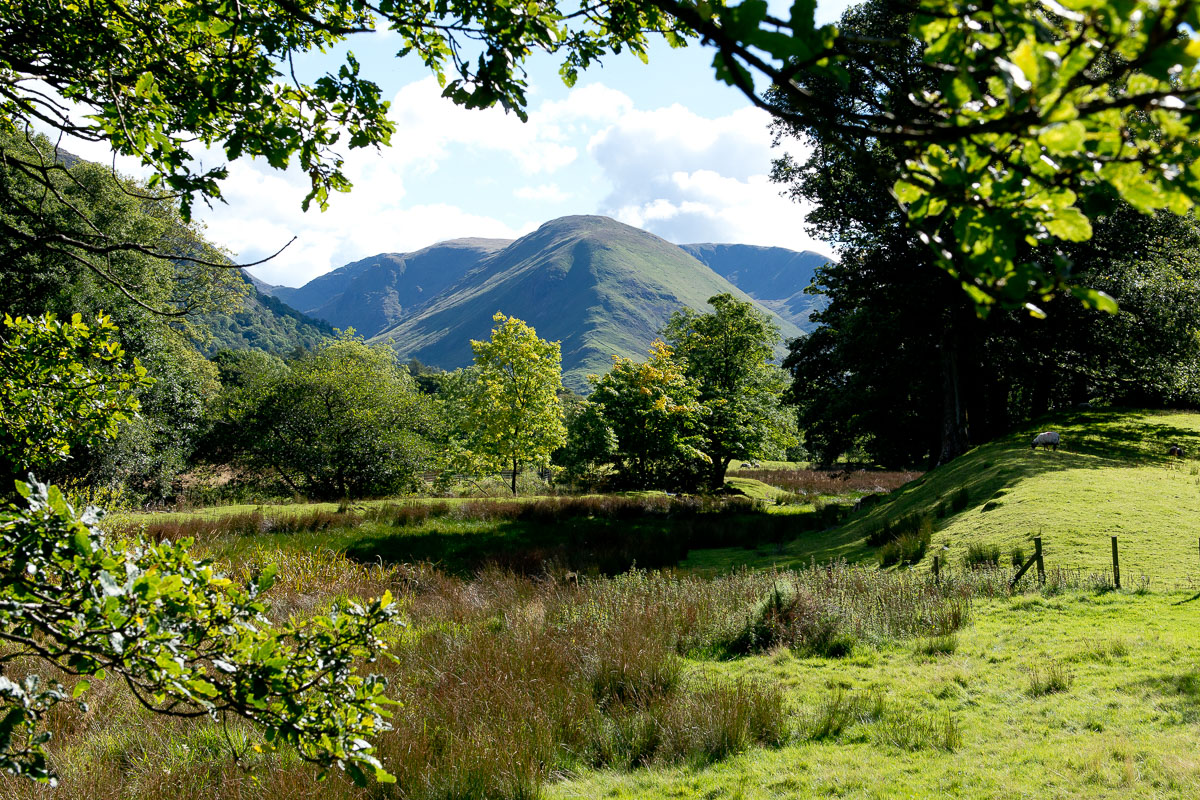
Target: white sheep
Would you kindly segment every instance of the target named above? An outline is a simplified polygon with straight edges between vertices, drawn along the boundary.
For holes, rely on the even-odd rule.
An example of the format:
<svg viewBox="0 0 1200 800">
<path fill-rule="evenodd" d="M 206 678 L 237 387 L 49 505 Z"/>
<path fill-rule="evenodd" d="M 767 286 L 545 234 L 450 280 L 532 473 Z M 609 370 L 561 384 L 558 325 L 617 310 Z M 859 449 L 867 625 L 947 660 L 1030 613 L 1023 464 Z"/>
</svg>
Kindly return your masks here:
<svg viewBox="0 0 1200 800">
<path fill-rule="evenodd" d="M 1035 449 L 1040 445 L 1044 448 L 1049 447 L 1056 451 L 1060 440 L 1060 436 L 1058 432 L 1053 431 L 1041 432 L 1033 438 L 1031 449 Z"/>
</svg>

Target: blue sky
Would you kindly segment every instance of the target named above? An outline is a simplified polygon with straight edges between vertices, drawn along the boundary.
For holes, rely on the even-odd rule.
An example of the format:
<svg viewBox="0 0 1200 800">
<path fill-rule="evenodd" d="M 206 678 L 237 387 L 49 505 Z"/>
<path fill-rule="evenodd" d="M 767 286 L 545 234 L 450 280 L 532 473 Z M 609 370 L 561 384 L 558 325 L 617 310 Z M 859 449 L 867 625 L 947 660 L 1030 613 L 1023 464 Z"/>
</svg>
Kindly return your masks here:
<svg viewBox="0 0 1200 800">
<path fill-rule="evenodd" d="M 235 161 L 224 190 L 227 203 L 199 213 L 211 238 L 245 263 L 264 257 L 296 235 L 299 239 L 280 256 L 252 272 L 267 282 L 296 286 L 334 268 L 380 252 L 407 252 L 450 238 L 473 236 L 516 238 L 550 219 L 570 214 L 606 214 L 679 243 L 717 241 L 830 251 L 805 233 L 802 207 L 779 196 L 779 188 L 767 180 L 771 159 L 781 153 L 772 149 L 767 117 L 733 89 L 716 82 L 711 67 L 712 51 L 698 46 L 675 50 L 660 41 L 652 49 L 648 66 L 631 55 L 611 56 L 567 90 L 557 73 L 558 60 L 542 54 L 530 63 L 529 123 L 498 109 L 466 111 L 439 97 L 439 87 L 416 60 L 394 58 L 399 42 L 395 35 L 381 34 L 353 39 L 349 46 L 389 100 L 397 131 L 390 149 L 347 153 L 347 171 L 355 186 L 351 194 L 334 196 L 329 211 L 300 212 L 307 181 L 293 171 L 278 172 L 260 161 Z M 340 52 L 308 58 L 299 68 L 313 76 L 340 63 Z M 836 20 L 849 0 L 832 0 L 818 5 L 819 22 Z"/>
</svg>

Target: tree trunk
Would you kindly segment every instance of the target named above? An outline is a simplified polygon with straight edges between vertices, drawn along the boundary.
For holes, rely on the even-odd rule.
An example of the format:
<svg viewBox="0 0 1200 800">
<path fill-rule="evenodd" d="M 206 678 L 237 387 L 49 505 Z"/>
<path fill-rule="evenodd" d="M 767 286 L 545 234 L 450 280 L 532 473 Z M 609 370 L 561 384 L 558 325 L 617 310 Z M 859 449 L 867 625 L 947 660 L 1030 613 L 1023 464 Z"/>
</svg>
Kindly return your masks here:
<svg viewBox="0 0 1200 800">
<path fill-rule="evenodd" d="M 514 456 L 513 463 L 513 469 L 512 474 L 511 489 L 513 496 L 517 496 L 517 483 L 518 465 L 518 461 Z"/>
<path fill-rule="evenodd" d="M 943 408 L 941 432 L 941 447 L 937 465 L 946 464 L 966 451 L 969 440 L 969 436 L 960 389 L 957 347 L 955 343 L 952 327 L 948 322 L 943 331 L 940 352 L 942 369 L 943 397 Z"/>
<path fill-rule="evenodd" d="M 725 459 L 714 459 L 712 463 L 712 468 L 710 474 L 710 489 L 716 491 L 723 489 L 728 467 L 732 460 L 727 458 Z"/>
</svg>

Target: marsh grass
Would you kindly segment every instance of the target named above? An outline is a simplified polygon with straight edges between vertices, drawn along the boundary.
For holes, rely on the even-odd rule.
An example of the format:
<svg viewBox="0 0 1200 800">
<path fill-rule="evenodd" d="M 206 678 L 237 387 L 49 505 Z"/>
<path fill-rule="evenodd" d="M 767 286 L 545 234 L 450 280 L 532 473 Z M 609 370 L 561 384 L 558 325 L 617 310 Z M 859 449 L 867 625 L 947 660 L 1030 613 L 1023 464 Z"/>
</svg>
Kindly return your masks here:
<svg viewBox="0 0 1200 800">
<path fill-rule="evenodd" d="M 914 648 L 916 653 L 927 656 L 947 655 L 955 652 L 958 646 L 958 636 L 954 633 L 948 633 L 919 639 Z"/>
<path fill-rule="evenodd" d="M 963 558 L 963 564 L 966 569 L 995 568 L 999 566 L 1001 559 L 1001 548 L 996 545 L 974 542 L 969 544 Z"/>
<path fill-rule="evenodd" d="M 868 724 L 876 721 L 882 717 L 887 707 L 884 692 L 878 688 L 858 692 L 848 691 L 843 687 L 837 686 L 829 691 L 808 716 L 802 727 L 803 737 L 813 741 L 819 741 L 839 738 L 852 726 L 858 724 Z"/>
</svg>

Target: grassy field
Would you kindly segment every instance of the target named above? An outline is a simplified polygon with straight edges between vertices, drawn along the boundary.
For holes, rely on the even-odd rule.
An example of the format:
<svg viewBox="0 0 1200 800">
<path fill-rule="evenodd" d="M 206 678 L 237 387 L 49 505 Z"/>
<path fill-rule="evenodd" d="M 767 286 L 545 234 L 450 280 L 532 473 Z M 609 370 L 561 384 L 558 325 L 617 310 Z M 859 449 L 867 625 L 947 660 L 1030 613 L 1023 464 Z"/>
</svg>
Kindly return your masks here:
<svg viewBox="0 0 1200 800">
<path fill-rule="evenodd" d="M 1072 593 L 1058 597 L 1024 596 L 975 602 L 974 624 L 959 632 L 953 653 L 922 653 L 922 642 L 887 645 L 846 659 L 798 658 L 786 651 L 698 668 L 725 674 L 769 678 L 787 687 L 788 698 L 799 725 L 807 718 L 824 716 L 838 700 L 849 709 L 843 729 L 774 749 L 756 749 L 704 769 L 673 768 L 635 772 L 599 771 L 550 787 L 551 798 L 768 798 L 791 797 L 908 798 L 931 797 L 998 798 L 1192 798 L 1200 796 L 1200 651 L 1195 634 L 1200 602 L 1185 594 L 1149 595 Z M 952 719 L 960 735 L 957 746 L 948 751 L 938 729 Z M 853 700 L 875 694 L 882 694 L 882 714 Z M 922 738 L 921 721 L 935 728 L 934 736 Z"/>
<path fill-rule="evenodd" d="M 737 473 L 735 487 L 752 498 L 732 513 L 694 501 L 661 497 L 533 499 L 517 504 L 431 501 L 269 508 L 250 507 L 141 518 L 156 537 L 189 536 L 237 576 L 272 561 L 282 569 L 270 596 L 276 616 L 319 613 L 340 597 L 395 593 L 409 625 L 392 635 L 396 660 L 382 665 L 404 705 L 380 751 L 401 784 L 362 790 L 336 776 L 322 783 L 289 753 L 255 753 L 256 736 L 237 723 L 167 721 L 147 715 L 112 681 L 92 689 L 90 709 L 56 714 L 52 747 L 64 784 L 56 790 L 0 779 L 0 798 L 409 798 L 413 800 L 611 798 L 1194 798 L 1200 796 L 1200 521 L 1200 461 L 1165 457 L 1170 442 L 1200 455 L 1200 415 L 1089 411 L 1043 423 L 1064 435 L 1058 452 L 1030 451 L 1031 430 L 985 445 L 829 528 L 827 474 L 793 474 L 786 489 Z M 1007 589 L 1008 568 L 973 573 L 961 565 L 968 544 L 1025 548 L 1035 534 L 1043 536 L 1050 583 Z M 879 549 L 865 543 L 871 532 L 904 516 L 931 520 L 931 553 L 914 567 L 877 570 Z M 1110 534 L 1120 536 L 1125 590 L 1114 591 L 1108 574 Z M 629 565 L 668 566 L 686 555 L 677 569 L 601 577 Z M 927 566 L 933 553 L 950 560 L 942 582 L 934 585 Z M 563 573 L 576 563 L 592 565 L 576 580 Z M 827 569 L 830 560 L 860 564 Z"/>
<path fill-rule="evenodd" d="M 935 552 L 954 568 L 960 566 L 969 544 L 997 546 L 1006 558 L 1014 546 L 1031 555 L 1033 536 L 1042 536 L 1047 565 L 1093 570 L 1108 569 L 1111 564 L 1110 536 L 1118 536 L 1123 576 L 1143 575 L 1167 587 L 1200 574 L 1200 459 L 1200 415 L 1188 413 L 1153 413 L 1095 410 L 1045 420 L 1039 430 L 1056 429 L 1063 435 L 1058 451 L 1030 450 L 1033 429 L 987 444 L 893 492 L 888 501 L 860 512 L 836 529 L 799 535 L 778 552 L 758 552 L 748 561 L 738 549 L 692 552 L 683 567 L 715 572 L 749 563 L 755 567 L 787 567 L 842 558 L 853 562 L 875 560 L 878 550 L 865 544 L 865 536 L 885 522 L 911 515 L 933 519 L 932 544 L 920 567 L 926 569 Z M 1167 446 L 1178 441 L 1189 455 L 1181 460 L 1166 455 Z M 965 489 L 967 506 L 956 513 L 951 507 L 956 494 Z"/>
</svg>

